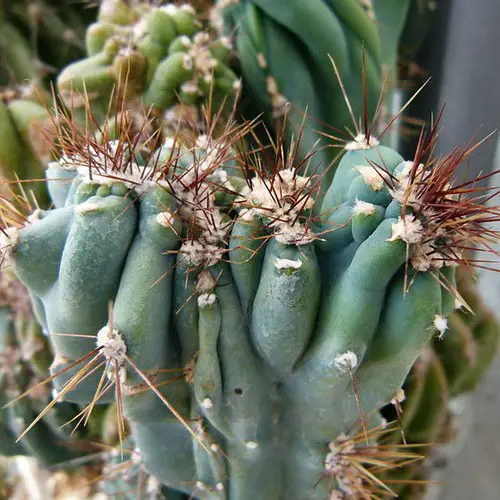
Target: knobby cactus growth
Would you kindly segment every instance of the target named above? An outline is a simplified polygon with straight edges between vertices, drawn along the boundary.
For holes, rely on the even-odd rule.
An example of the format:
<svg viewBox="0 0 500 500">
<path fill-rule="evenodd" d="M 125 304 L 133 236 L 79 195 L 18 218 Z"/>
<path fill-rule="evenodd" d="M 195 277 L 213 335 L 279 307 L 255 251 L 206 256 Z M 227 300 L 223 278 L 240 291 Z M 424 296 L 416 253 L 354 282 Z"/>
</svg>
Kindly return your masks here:
<svg viewBox="0 0 500 500">
<path fill-rule="evenodd" d="M 209 95 L 218 109 L 227 99 L 232 102 L 241 82 L 229 67 L 231 45 L 228 38 L 214 35 L 204 28 L 194 8 L 187 3 L 179 6 L 169 3 L 156 7 L 148 2 L 129 2 L 106 0 L 101 3 L 97 22 L 87 27 L 86 44 L 87 57 L 64 68 L 58 77 L 57 86 L 63 100 L 78 115 L 78 111 L 85 108 L 87 101 L 92 102 L 92 113 L 103 122 L 115 95 L 125 100 L 129 110 L 134 109 L 140 115 L 143 107 L 153 107 L 160 122 L 173 123 L 174 129 L 181 115 L 179 108 L 196 114 Z"/>
<path fill-rule="evenodd" d="M 459 263 L 476 264 L 463 253 L 472 246 L 485 249 L 497 235 L 485 225 L 498 217 L 498 209 L 485 207 L 472 182 L 453 182 L 453 173 L 471 150 L 457 150 L 442 158 L 433 156 L 437 125 L 421 139 L 415 157 L 407 162 L 395 151 L 381 145 L 368 127 L 342 146 L 345 152 L 326 194 L 316 203 L 323 179 L 315 167 L 314 151 L 300 161 L 296 142 L 284 153 L 284 132 L 270 148 L 260 144 L 254 152 L 241 149 L 244 135 L 259 144 L 250 124 L 239 125 L 230 119 L 219 137 L 211 133 L 217 126 L 209 122 L 193 147 L 177 136 L 165 139 L 156 149 L 131 137 L 125 123 L 117 140 L 74 128 L 59 142 L 65 153 L 48 171 L 48 186 L 55 208 L 25 218 L 6 207 L 11 224 L 3 229 L 3 258 L 30 292 L 39 319 L 56 353 L 51 369 L 56 394 L 48 409 L 61 400 L 82 404 L 85 419 L 98 404 L 115 400 L 121 440 L 125 435 L 124 417 L 143 466 L 163 485 L 199 498 L 254 498 L 257 487 L 261 499 L 344 498 L 391 493 L 364 465 L 379 456 L 389 469 L 415 457 L 409 453 L 383 451 L 373 443 L 381 428 L 376 411 L 395 398 L 417 356 L 431 337 L 444 334 L 456 299 L 466 301 L 456 293 L 455 270 Z M 28 436 L 38 418 L 24 432 Z M 361 431 L 352 433 L 357 422 Z"/>
</svg>

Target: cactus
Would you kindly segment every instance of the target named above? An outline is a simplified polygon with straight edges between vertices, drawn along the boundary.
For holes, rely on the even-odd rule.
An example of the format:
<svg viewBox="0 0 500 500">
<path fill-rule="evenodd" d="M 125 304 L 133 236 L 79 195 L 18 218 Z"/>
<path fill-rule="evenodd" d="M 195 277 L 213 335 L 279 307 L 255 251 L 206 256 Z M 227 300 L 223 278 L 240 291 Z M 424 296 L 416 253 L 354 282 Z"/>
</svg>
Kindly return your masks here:
<svg viewBox="0 0 500 500">
<path fill-rule="evenodd" d="M 126 100 L 128 108 L 140 109 L 143 103 L 148 107 L 152 106 L 161 119 L 168 109 L 171 113 L 165 117 L 175 123 L 179 115 L 171 116 L 173 106 L 179 103 L 196 110 L 210 94 L 216 108 L 220 107 L 228 94 L 237 93 L 239 80 L 229 67 L 230 47 L 227 39 L 223 37 L 213 38 L 203 27 L 192 6 L 188 4 L 177 6 L 171 3 L 155 7 L 146 2 L 133 4 L 120 0 L 107 0 L 101 3 L 97 22 L 88 27 L 86 35 L 87 57 L 68 66 L 58 76 L 58 90 L 67 106 L 76 110 L 85 106 L 87 98 L 92 104 L 92 112 L 101 123 L 116 95 Z"/>
<path fill-rule="evenodd" d="M 288 119 L 287 134 L 288 141 L 300 131 L 302 135 L 301 152 L 303 159 L 313 147 L 319 145 L 315 158 L 319 170 L 328 172 L 325 178 L 328 184 L 333 173 L 332 165 L 338 157 L 337 150 L 328 146 L 325 135 L 344 136 L 353 116 L 381 114 L 378 103 L 382 84 L 386 91 L 394 86 L 396 50 L 408 8 L 408 1 L 392 2 L 381 0 L 374 2 L 342 1 L 335 0 L 289 1 L 286 5 L 270 0 L 246 0 L 239 2 L 219 0 L 212 12 L 212 23 L 225 34 L 234 34 L 234 45 L 241 68 L 245 93 L 249 98 L 249 105 L 243 108 L 246 116 L 250 116 L 263 112 L 269 129 L 275 127 L 276 120 L 286 114 Z M 352 98 L 349 107 L 345 106 L 345 88 Z M 383 66 L 391 71 L 383 85 Z M 309 118 L 303 123 L 306 112 Z M 290 67 L 295 69 L 290 77 Z"/>
<path fill-rule="evenodd" d="M 421 444 L 422 448 L 418 451 L 427 457 L 432 457 L 441 446 L 456 440 L 459 430 L 450 406 L 452 399 L 472 391 L 476 386 L 492 362 L 496 352 L 500 336 L 500 328 L 490 310 L 483 304 L 476 288 L 474 275 L 464 267 L 459 267 L 457 274 L 457 288 L 461 298 L 468 306 L 458 303 L 459 308 L 451 315 L 448 322 L 449 328 L 445 335 L 435 337 L 430 345 L 417 361 L 404 384 L 405 397 L 400 406 L 401 412 L 399 419 L 403 434 L 394 433 L 389 441 L 400 447 L 404 436 L 405 442 L 414 446 Z M 430 473 L 425 461 L 411 464 L 399 470 L 390 471 L 385 478 L 392 479 L 405 477 L 408 481 L 425 477 Z M 395 487 L 402 498 L 413 498 L 416 487 L 422 490 L 426 484 L 414 486 L 401 484 L 399 488 Z"/>
<path fill-rule="evenodd" d="M 1 303 L 3 371 L 0 386 L 2 401 L 0 424 L 2 454 L 34 454 L 47 465 L 73 458 L 88 460 L 77 439 L 104 440 L 103 448 L 113 447 L 105 462 L 103 489 L 110 497 L 271 499 L 376 498 L 404 491 L 390 482 L 422 477 L 422 469 L 412 465 L 424 448 L 408 451 L 405 444 L 437 441 L 447 416 L 446 399 L 474 387 L 491 358 L 498 335 L 493 321 L 454 274 L 458 264 L 475 265 L 462 251 L 474 245 L 486 250 L 497 234 L 485 227 L 499 212 L 485 207 L 469 183 L 454 183 L 453 174 L 470 150 L 433 158 L 437 125 L 421 140 L 411 162 L 380 143 L 388 127 L 368 124 L 368 114 L 382 122 L 381 63 L 387 63 L 394 72 L 397 45 L 409 2 L 342 2 L 334 0 L 280 3 L 266 0 L 218 1 L 211 18 L 218 31 L 234 37 L 238 68 L 226 39 L 204 29 L 192 6 L 103 0 L 97 21 L 86 29 L 86 57 L 67 66 L 57 78 L 61 99 L 71 111 L 58 111 L 53 118 L 30 97 L 6 94 L 0 109 L 0 161 L 6 170 L 27 177 L 27 165 L 47 163 L 46 182 L 53 208 L 36 210 L 27 193 L 1 196 L 0 259 L 28 290 L 39 329 L 27 309 L 13 322 L 13 301 Z M 22 360 L 9 355 L 24 350 L 27 331 L 44 343 L 44 367 L 37 356 Z M 404 434 L 381 422 L 378 410 L 392 401 Z M 32 131 L 51 123 L 57 162 Z M 264 116 L 264 123 L 232 120 L 243 108 Z M 239 88 L 238 70 L 244 79 L 242 106 L 232 105 Z M 355 120 L 353 138 L 344 129 L 364 110 L 364 128 Z M 76 422 L 77 443 L 65 430 L 62 424 Z M 305 29 L 308 19 L 318 28 L 314 35 Z M 359 97 L 344 106 L 347 94 Z M 53 386 L 52 401 L 43 389 Z M 305 110 L 319 122 L 303 118 Z M 270 145 L 272 129 L 280 133 Z M 463 311 L 478 311 L 473 319 Z M 406 401 L 400 390 L 405 380 Z"/>
<path fill-rule="evenodd" d="M 49 201 L 43 181 L 46 164 L 52 159 L 52 146 L 47 137 L 55 133 L 56 125 L 48 110 L 49 102 L 43 92 L 35 89 L 31 86 L 5 89 L 0 95 L 0 174 L 3 179 L 2 190 L 4 195 L 12 198 L 16 190 L 14 185 L 18 184 L 30 201 L 41 206 L 47 206 Z M 10 181 L 10 185 L 4 181 Z"/>
<path fill-rule="evenodd" d="M 354 465 L 335 453 L 346 439 L 350 450 L 358 438 L 342 438 L 360 418 L 363 433 L 368 439 L 376 410 L 394 398 L 423 346 L 435 334 L 443 334 L 454 306 L 455 266 L 462 261 L 461 248 L 481 243 L 480 230 L 490 217 L 477 199 L 466 199 L 467 184 L 452 184 L 452 174 L 469 152 L 458 150 L 443 158 L 432 158 L 436 128 L 420 144 L 413 161 L 405 162 L 397 152 L 381 145 L 373 135 L 362 135 L 344 144 L 344 156 L 320 205 L 315 202 L 322 179 L 298 159 L 300 144 L 285 155 L 281 138 L 273 148 L 253 153 L 237 150 L 239 138 L 252 133 L 251 126 L 227 122 L 221 137 L 201 136 L 194 147 L 170 137 L 152 154 L 124 132 L 114 142 L 87 131 L 71 135 L 72 149 L 52 167 L 48 182 L 55 208 L 4 228 L 4 258 L 29 291 L 56 355 L 51 370 L 57 393 L 51 407 L 61 400 L 85 405 L 88 413 L 98 404 L 115 400 L 121 440 L 124 434 L 121 419 L 125 416 L 145 468 L 165 486 L 199 498 L 253 498 L 256 490 L 261 498 L 319 498 L 374 492 L 371 475 L 360 477 Z"/>
</svg>

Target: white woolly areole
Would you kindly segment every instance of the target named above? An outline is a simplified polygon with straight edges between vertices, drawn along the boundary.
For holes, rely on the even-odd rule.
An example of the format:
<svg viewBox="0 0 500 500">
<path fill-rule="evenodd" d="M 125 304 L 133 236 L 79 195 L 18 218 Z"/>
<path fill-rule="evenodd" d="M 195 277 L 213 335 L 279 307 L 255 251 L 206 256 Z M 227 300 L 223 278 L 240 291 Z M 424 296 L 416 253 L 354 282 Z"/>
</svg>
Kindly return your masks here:
<svg viewBox="0 0 500 500">
<path fill-rule="evenodd" d="M 345 470 L 349 465 L 344 456 L 354 451 L 355 447 L 353 442 L 347 438 L 345 434 L 341 433 L 335 440 L 330 442 L 328 446 L 331 451 L 325 456 L 324 466 L 325 472 L 329 475 L 338 476 L 342 476 Z"/>
<path fill-rule="evenodd" d="M 200 90 L 196 82 L 194 81 L 187 81 L 181 85 L 181 91 L 187 94 L 191 94 L 196 95 L 200 92 Z"/>
<path fill-rule="evenodd" d="M 197 166 L 199 172 L 204 172 L 209 171 L 213 174 L 224 171 L 218 167 L 214 169 L 214 166 L 219 165 L 227 158 L 228 149 L 227 145 L 222 142 L 214 142 L 211 138 L 204 134 L 201 135 L 196 138 L 196 147 L 203 150 L 206 154 L 199 162 Z"/>
<path fill-rule="evenodd" d="M 212 293 L 213 294 L 209 294 L 205 293 L 199 296 L 197 300 L 198 308 L 203 309 L 207 307 L 210 307 L 214 305 L 216 301 L 216 295 Z"/>
<path fill-rule="evenodd" d="M 224 47 L 230 50 L 232 50 L 233 46 L 230 38 L 226 36 L 221 36 L 218 38 Z"/>
<path fill-rule="evenodd" d="M 196 290 L 202 292 L 210 292 L 215 288 L 216 282 L 208 270 L 204 270 L 199 273 L 197 280 L 196 286 Z"/>
<path fill-rule="evenodd" d="M 26 220 L 25 226 L 32 225 L 37 222 L 41 220 L 41 218 L 42 210 L 37 208 L 27 217 L 27 222 Z"/>
<path fill-rule="evenodd" d="M 215 486 L 215 489 L 218 491 L 223 491 L 224 489 L 224 484 L 222 482 L 218 482 Z"/>
<path fill-rule="evenodd" d="M 406 397 L 405 392 L 402 388 L 400 388 L 393 397 L 392 399 L 391 397 L 391 404 L 393 404 L 395 406 L 405 401 Z"/>
<path fill-rule="evenodd" d="M 201 149 L 206 150 L 209 148 L 210 144 L 209 138 L 206 134 L 202 134 L 197 137 L 195 144 L 196 146 L 197 147 Z"/>
<path fill-rule="evenodd" d="M 369 141 L 366 140 L 365 134 L 361 133 L 355 137 L 353 141 L 348 142 L 345 146 L 344 149 L 348 151 L 362 150 L 366 150 L 370 149 L 379 145 L 379 141 L 374 137 L 370 135 Z"/>
<path fill-rule="evenodd" d="M 346 352 L 341 354 L 334 359 L 335 364 L 341 371 L 346 372 L 353 370 L 357 366 L 358 362 L 357 356 L 354 352 L 350 351 L 346 351 Z"/>
<path fill-rule="evenodd" d="M 135 190 L 139 195 L 153 188 L 156 184 L 151 176 L 154 172 L 152 168 L 142 166 L 132 163 L 128 166 L 126 171 L 117 171 L 111 170 L 101 173 L 93 169 L 90 173 L 88 167 L 79 167 L 77 170 L 84 183 L 104 185 L 110 186 L 118 182 L 122 182 L 127 188 Z"/>
<path fill-rule="evenodd" d="M 260 67 L 263 69 L 267 68 L 267 61 L 264 54 L 261 52 L 260 52 L 256 54 L 257 61 Z"/>
<path fill-rule="evenodd" d="M 183 244 L 180 250 L 184 255 L 184 259 L 188 265 L 196 266 L 200 265 L 211 266 L 218 263 L 227 250 L 227 234 L 231 226 L 231 220 L 221 212 L 215 201 L 215 185 L 229 189 L 234 189 L 229 182 L 227 173 L 219 166 L 227 159 L 230 148 L 220 141 L 216 142 L 206 135 L 199 135 L 195 145 L 206 153 L 195 161 L 193 165 L 171 182 L 171 188 L 174 192 L 179 205 L 179 213 L 182 219 L 194 223 L 199 231 L 196 240 L 188 241 Z"/>
<path fill-rule="evenodd" d="M 354 216 L 360 215 L 369 216 L 374 215 L 376 212 L 376 207 L 374 204 L 360 200 L 356 199 L 355 203 L 353 207 L 352 212 Z"/>
<path fill-rule="evenodd" d="M 391 191 L 392 197 L 401 203 L 411 207 L 420 207 L 421 203 L 418 197 L 416 186 L 420 182 L 424 181 L 426 177 L 430 175 L 430 171 L 426 171 L 423 164 L 419 164 L 415 169 L 413 161 L 405 161 L 402 168 L 400 170 L 396 175 L 397 184 Z M 412 171 L 414 172 L 412 177 Z"/>
<path fill-rule="evenodd" d="M 170 3 L 159 7 L 161 10 L 170 15 L 174 15 L 178 12 L 179 8 L 174 4 Z"/>
<path fill-rule="evenodd" d="M 342 492 L 336 489 L 330 490 L 328 500 L 344 500 L 345 496 Z"/>
<path fill-rule="evenodd" d="M 182 4 L 179 8 L 182 10 L 192 14 L 194 14 L 196 13 L 194 7 L 189 4 Z"/>
<path fill-rule="evenodd" d="M 99 210 L 100 206 L 98 203 L 86 201 L 86 202 L 80 204 L 75 206 L 75 211 L 80 214 L 84 214 L 92 212 Z"/>
<path fill-rule="evenodd" d="M 254 450 L 258 448 L 258 444 L 256 441 L 250 440 L 245 442 L 245 445 L 247 449 Z"/>
<path fill-rule="evenodd" d="M 210 244 L 205 244 L 196 240 L 190 240 L 183 243 L 179 251 L 183 256 L 184 260 L 188 265 L 195 266 L 204 265 L 208 267 L 215 265 L 219 262 L 226 250 L 223 248 Z"/>
<path fill-rule="evenodd" d="M 402 168 L 399 168 L 399 172 L 396 174 L 396 178 L 398 181 L 402 181 L 409 177 L 413 168 L 414 162 L 412 161 L 405 161 L 400 165 L 403 165 Z M 421 172 L 423 168 L 423 164 L 419 164 L 417 168 L 417 172 Z"/>
<path fill-rule="evenodd" d="M 200 490 L 204 490 L 206 489 L 206 485 L 202 482 L 200 481 L 196 481 L 196 488 Z"/>
<path fill-rule="evenodd" d="M 186 68 L 186 59 L 184 62 L 186 69 L 194 68 L 195 72 L 195 80 L 200 77 L 203 78 L 212 74 L 214 68 L 218 65 L 218 61 L 212 55 L 210 48 L 212 42 L 210 36 L 207 32 L 198 32 L 188 44 L 183 44 L 187 49 L 187 56 L 190 62 L 190 66 Z"/>
<path fill-rule="evenodd" d="M 421 221 L 417 219 L 411 214 L 407 214 L 404 218 L 399 217 L 397 222 L 392 224 L 392 235 L 389 241 L 401 240 L 409 244 L 416 244 L 421 242 L 423 238 L 423 227 Z"/>
<path fill-rule="evenodd" d="M 433 325 L 434 327 L 437 331 L 439 333 L 438 338 L 442 339 L 444 335 L 448 328 L 448 323 L 447 319 L 440 315 L 436 314 L 433 321 Z"/>
<path fill-rule="evenodd" d="M 302 223 L 299 216 L 301 211 L 311 208 L 314 203 L 312 196 L 301 201 L 300 207 L 294 207 L 288 199 L 297 197 L 297 193 L 302 194 L 309 184 L 312 178 L 298 175 L 295 169 L 288 168 L 277 172 L 272 179 L 258 177 L 252 180 L 252 188 L 245 186 L 241 191 L 236 203 L 243 205 L 241 215 L 244 220 L 250 220 L 257 215 L 270 220 L 267 225 L 274 233 L 276 240 L 285 245 L 290 244 L 302 245 L 310 243 L 314 238 L 314 233 Z"/>
<path fill-rule="evenodd" d="M 202 406 L 206 409 L 210 409 L 213 408 L 213 403 L 211 399 L 207 397 L 208 398 L 204 398 L 202 402 Z"/>
<path fill-rule="evenodd" d="M 53 168 L 57 167 L 69 171 L 76 171 L 78 167 L 86 164 L 83 158 L 76 155 L 63 155 L 59 160 L 50 162 L 48 164 L 48 168 Z"/>
<path fill-rule="evenodd" d="M 14 248 L 15 248 L 19 241 L 19 232 L 18 228 L 14 227 L 8 227 L 0 231 L 0 266 L 7 266 L 9 263 L 10 257 Z"/>
<path fill-rule="evenodd" d="M 145 17 L 141 17 L 141 19 L 133 25 L 132 30 L 132 35 L 134 40 L 136 41 L 140 40 L 147 35 L 148 30 L 147 29 L 147 18 Z"/>
<path fill-rule="evenodd" d="M 393 225 L 393 239 L 400 239 L 414 245 L 412 255 L 410 260 L 413 268 L 420 272 L 425 272 L 431 269 L 439 269 L 445 266 L 453 267 L 458 265 L 460 256 L 456 250 L 451 251 L 447 248 L 449 243 L 453 246 L 453 241 L 457 237 L 455 226 L 450 224 L 435 225 L 434 220 L 439 220 L 439 208 L 425 204 L 422 195 L 422 189 L 432 181 L 432 168 L 428 168 L 423 164 L 416 165 L 413 161 L 405 161 L 398 167 L 393 179 L 396 181 L 390 191 L 392 197 L 407 208 L 415 210 L 419 215 L 418 221 L 413 215 L 406 215 L 405 220 L 399 218 L 397 223 Z M 444 195 L 445 200 L 452 200 L 456 198 L 455 194 Z M 446 192 L 452 185 L 448 184 L 443 188 Z M 460 240 L 462 235 L 458 234 Z"/>
<path fill-rule="evenodd" d="M 174 224 L 175 220 L 175 219 L 171 212 L 167 211 L 165 211 L 157 214 L 155 219 L 158 224 L 163 227 L 168 228 L 172 228 Z"/>
<path fill-rule="evenodd" d="M 266 77 L 266 85 L 267 91 L 269 95 L 273 109 L 273 117 L 277 118 L 284 115 L 288 106 L 289 102 L 284 95 L 279 92 L 277 83 L 275 79 L 270 75 Z"/>
<path fill-rule="evenodd" d="M 107 360 L 113 362 L 112 367 L 116 363 L 120 371 L 120 379 L 123 383 L 125 376 L 125 372 L 124 368 L 126 360 L 125 357 L 127 349 L 126 350 L 126 345 L 121 335 L 117 330 L 111 328 L 107 325 L 97 332 L 96 346 L 101 349 L 101 351 Z"/>
<path fill-rule="evenodd" d="M 426 242 L 415 247 L 413 256 L 411 258 L 412 267 L 416 270 L 422 272 L 428 271 L 432 267 L 438 268 L 442 266 L 442 261 L 437 260 L 433 260 L 430 256 L 434 251 L 431 242 Z"/>
<path fill-rule="evenodd" d="M 361 175 L 365 183 L 369 185 L 374 191 L 378 191 L 382 189 L 385 185 L 384 180 L 387 176 L 382 170 L 370 165 L 360 165 L 354 167 Z"/>
<path fill-rule="evenodd" d="M 286 245 L 292 244 L 299 245 L 305 245 L 311 243 L 314 239 L 314 233 L 309 229 L 304 227 L 300 224 L 297 223 L 293 224 L 287 224 L 281 223 L 276 225 L 278 228 L 274 235 L 276 240 L 280 243 Z"/>
<path fill-rule="evenodd" d="M 355 450 L 355 443 L 344 434 L 340 434 L 335 440 L 329 443 L 330 452 L 325 456 L 324 467 L 325 473 L 335 479 L 338 488 L 330 499 L 357 498 L 359 490 L 359 478 L 356 467 L 350 460 L 350 456 L 352 456 Z"/>
<path fill-rule="evenodd" d="M 147 493 L 152 496 L 152 498 L 159 493 L 161 486 L 161 482 L 154 476 L 152 475 L 148 477 L 147 484 Z"/>
<path fill-rule="evenodd" d="M 51 394 L 52 400 L 57 400 L 58 402 L 63 401 L 64 398 L 61 398 L 60 395 L 60 391 L 59 391 L 54 387 L 52 387 Z"/>
<path fill-rule="evenodd" d="M 51 162 L 49 166 L 58 166 L 67 170 L 76 171 L 84 183 L 90 184 L 109 185 L 119 182 L 124 183 L 129 189 L 133 189 L 140 194 L 152 188 L 158 180 L 158 175 L 152 168 L 139 165 L 130 159 L 126 144 L 121 147 L 125 150 L 120 152 L 120 161 L 123 165 L 117 166 L 114 159 L 117 154 L 120 143 L 117 139 L 106 144 L 107 153 L 104 153 L 96 148 L 89 147 L 89 158 L 86 159 L 76 155 L 62 157 L 56 162 Z"/>
<path fill-rule="evenodd" d="M 285 270 L 290 269 L 297 270 L 301 268 L 302 266 L 302 261 L 298 260 L 284 259 L 276 258 L 274 261 L 274 266 L 279 270 Z"/>
</svg>

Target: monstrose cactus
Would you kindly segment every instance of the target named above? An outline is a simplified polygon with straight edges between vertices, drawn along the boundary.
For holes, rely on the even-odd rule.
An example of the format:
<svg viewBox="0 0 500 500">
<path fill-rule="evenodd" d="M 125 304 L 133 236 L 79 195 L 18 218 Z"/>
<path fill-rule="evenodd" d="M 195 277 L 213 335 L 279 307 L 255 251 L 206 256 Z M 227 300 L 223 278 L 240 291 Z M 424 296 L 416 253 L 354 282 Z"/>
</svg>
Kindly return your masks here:
<svg viewBox="0 0 500 500">
<path fill-rule="evenodd" d="M 340 498 L 374 494 L 380 485 L 358 471 L 354 459 L 360 438 L 348 434 L 357 422 L 369 444 L 371 427 L 380 425 L 376 410 L 396 397 L 420 350 L 433 335 L 443 335 L 456 304 L 455 267 L 464 260 L 462 249 L 482 245 L 489 209 L 465 195 L 468 184 L 452 184 L 452 174 L 468 152 L 455 151 L 444 158 L 432 158 L 435 129 L 420 144 L 414 159 L 406 162 L 396 151 L 380 145 L 375 137 L 361 133 L 344 145 L 344 155 L 320 206 L 315 202 L 322 180 L 315 172 L 313 155 L 308 162 L 296 162 L 296 148 L 284 154 L 280 144 L 252 153 L 239 150 L 241 136 L 251 134 L 251 126 L 228 123 L 222 137 L 200 136 L 192 148 L 171 137 L 149 154 L 125 134 L 115 141 L 72 135 L 73 149 L 50 167 L 48 185 L 55 209 L 36 212 L 3 230 L 4 258 L 30 292 L 38 318 L 51 341 L 56 356 L 51 369 L 56 392 L 54 402 L 62 400 L 93 406 L 115 399 L 122 435 L 124 416 L 146 469 L 162 484 L 195 497 L 241 499 L 258 497 L 267 499 Z"/>
</svg>

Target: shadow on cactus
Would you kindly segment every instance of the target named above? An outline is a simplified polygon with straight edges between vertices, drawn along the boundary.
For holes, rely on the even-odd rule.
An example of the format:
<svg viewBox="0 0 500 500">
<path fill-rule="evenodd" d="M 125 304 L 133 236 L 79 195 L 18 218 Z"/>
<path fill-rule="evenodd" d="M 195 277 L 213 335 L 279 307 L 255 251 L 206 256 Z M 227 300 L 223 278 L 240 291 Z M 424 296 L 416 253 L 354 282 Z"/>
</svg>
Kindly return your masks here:
<svg viewBox="0 0 500 500">
<path fill-rule="evenodd" d="M 453 183 L 453 173 L 476 146 L 436 158 L 433 154 L 438 124 L 422 135 L 413 161 L 406 161 L 371 134 L 361 134 L 344 145 L 344 153 L 329 189 L 321 194 L 322 176 L 317 173 L 314 151 L 299 160 L 300 134 L 285 151 L 285 128 L 276 141 L 264 145 L 252 130 L 256 122 L 237 124 L 231 117 L 219 128 L 207 110 L 203 133 L 190 143 L 180 132 L 167 139 L 133 130 L 125 112 L 114 123 L 115 138 L 110 141 L 108 124 L 92 134 L 68 122 L 58 139 L 64 155 L 47 170 L 47 183 L 55 208 L 18 220 L 11 204 L 3 203 L 3 258 L 30 292 L 38 318 L 50 339 L 55 355 L 50 379 L 57 392 L 51 407 L 62 399 L 86 405 L 75 421 L 84 423 L 96 405 L 115 400 L 121 438 L 124 417 L 145 469 L 164 485 L 197 498 L 254 498 L 257 485 L 260 498 L 315 499 L 392 494 L 354 454 L 342 472 L 333 458 L 338 449 L 365 447 L 359 454 L 379 472 L 417 458 L 404 449 L 394 455 L 370 442 L 378 432 L 377 410 L 395 397 L 419 353 L 431 337 L 443 334 L 457 297 L 455 273 L 456 265 L 482 266 L 484 261 L 464 258 L 464 252 L 473 246 L 489 252 L 489 243 L 499 235 L 486 225 L 498 219 L 499 210 L 483 205 L 488 195 L 477 191 L 473 182 Z M 361 434 L 346 441 L 342 437 L 360 420 Z"/>
</svg>

